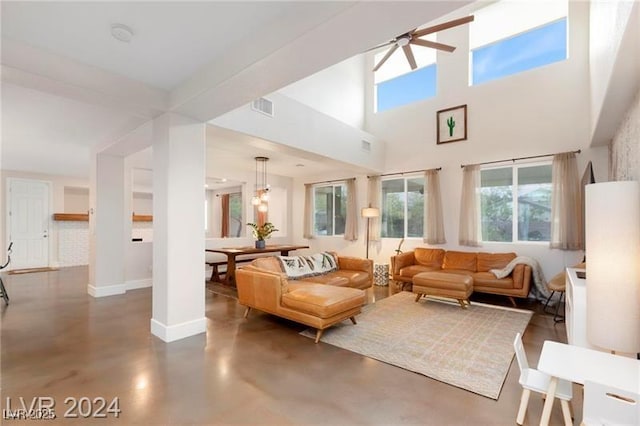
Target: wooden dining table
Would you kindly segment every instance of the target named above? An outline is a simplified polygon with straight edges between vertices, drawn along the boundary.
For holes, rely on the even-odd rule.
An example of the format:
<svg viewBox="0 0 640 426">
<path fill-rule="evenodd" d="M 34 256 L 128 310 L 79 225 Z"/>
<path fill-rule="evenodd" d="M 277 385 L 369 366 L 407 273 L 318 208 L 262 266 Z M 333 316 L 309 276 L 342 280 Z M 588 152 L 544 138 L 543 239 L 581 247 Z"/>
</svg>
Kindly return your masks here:
<svg viewBox="0 0 640 426">
<path fill-rule="evenodd" d="M 288 256 L 290 251 L 309 248 L 309 246 L 299 245 L 267 245 L 265 248 L 261 249 L 249 246 L 245 247 L 217 248 L 205 249 L 206 252 L 225 254 L 227 257 L 227 269 L 223 283 L 229 285 L 235 285 L 235 276 L 236 264 L 240 259 L 237 257 L 242 257 L 252 259 L 258 257 L 257 255 L 279 252 L 281 256 Z"/>
</svg>

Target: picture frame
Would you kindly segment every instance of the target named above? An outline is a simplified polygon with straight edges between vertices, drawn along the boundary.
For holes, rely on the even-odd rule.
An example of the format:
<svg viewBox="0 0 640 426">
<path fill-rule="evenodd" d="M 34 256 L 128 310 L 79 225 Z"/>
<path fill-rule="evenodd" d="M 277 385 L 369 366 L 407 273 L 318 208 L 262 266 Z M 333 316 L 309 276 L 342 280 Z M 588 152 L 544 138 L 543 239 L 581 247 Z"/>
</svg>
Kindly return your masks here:
<svg viewBox="0 0 640 426">
<path fill-rule="evenodd" d="M 467 105 L 465 104 L 437 111 L 437 144 L 441 144 L 465 140 L 467 139 Z"/>
</svg>

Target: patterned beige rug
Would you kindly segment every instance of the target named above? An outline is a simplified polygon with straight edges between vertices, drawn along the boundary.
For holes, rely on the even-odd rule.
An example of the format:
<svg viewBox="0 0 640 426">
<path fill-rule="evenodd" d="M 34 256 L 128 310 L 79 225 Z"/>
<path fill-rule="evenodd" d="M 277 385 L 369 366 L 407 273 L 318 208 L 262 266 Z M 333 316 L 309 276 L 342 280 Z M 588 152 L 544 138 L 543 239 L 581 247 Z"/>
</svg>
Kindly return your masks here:
<svg viewBox="0 0 640 426">
<path fill-rule="evenodd" d="M 490 398 L 497 400 L 514 355 L 513 341 L 517 332 L 524 332 L 532 316 L 533 312 L 474 303 L 467 309 L 461 309 L 457 303 L 433 299 L 421 299 L 419 303 L 414 302 L 415 296 L 408 292 L 401 292 L 365 307 L 357 319 L 358 324 L 354 326 L 348 320 L 325 331 L 321 341 L 403 368 Z M 308 337 L 315 337 L 315 331 L 306 330 L 301 333 Z"/>
</svg>

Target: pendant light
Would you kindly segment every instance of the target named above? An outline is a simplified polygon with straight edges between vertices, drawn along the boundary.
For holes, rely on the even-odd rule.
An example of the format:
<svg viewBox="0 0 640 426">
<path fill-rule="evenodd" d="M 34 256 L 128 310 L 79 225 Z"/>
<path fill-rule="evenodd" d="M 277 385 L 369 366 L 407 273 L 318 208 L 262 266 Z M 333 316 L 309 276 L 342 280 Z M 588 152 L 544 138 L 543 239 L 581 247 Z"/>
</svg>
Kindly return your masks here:
<svg viewBox="0 0 640 426">
<path fill-rule="evenodd" d="M 256 206 L 259 212 L 268 212 L 268 205 L 270 185 L 267 182 L 267 165 L 268 157 L 259 156 L 254 158 L 256 163 L 255 171 L 256 175 L 255 186 L 255 191 L 251 201 L 252 205 Z"/>
</svg>

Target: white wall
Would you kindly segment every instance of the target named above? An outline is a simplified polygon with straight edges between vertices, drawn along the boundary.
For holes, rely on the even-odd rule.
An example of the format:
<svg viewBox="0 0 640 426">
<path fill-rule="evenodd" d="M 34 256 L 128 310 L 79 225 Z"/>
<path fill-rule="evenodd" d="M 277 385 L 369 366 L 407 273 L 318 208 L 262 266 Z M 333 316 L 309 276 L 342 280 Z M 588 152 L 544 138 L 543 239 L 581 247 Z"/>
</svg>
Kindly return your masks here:
<svg viewBox="0 0 640 426">
<path fill-rule="evenodd" d="M 356 128 L 362 129 L 364 124 L 364 92 L 365 88 L 364 73 L 364 55 L 357 55 L 277 91 L 289 97 Z"/>
<path fill-rule="evenodd" d="M 384 172 L 405 171 L 441 167 L 441 184 L 447 243 L 443 248 L 473 251 L 477 249 L 458 246 L 459 207 L 462 179 L 460 164 L 466 164 L 583 149 L 578 158 L 580 174 L 589 160 L 593 161 L 596 179 L 602 181 L 608 179 L 607 148 L 590 148 L 588 37 L 589 4 L 579 2 L 570 4 L 569 59 L 530 71 L 473 87 L 468 87 L 468 28 L 463 26 L 440 33 L 438 41 L 458 47 L 453 54 L 438 53 L 438 95 L 434 98 L 377 114 L 373 112 L 372 72 L 367 72 L 366 130 L 386 141 Z M 550 277 L 582 258 L 582 253 L 550 250 L 547 244 L 536 243 L 516 244 L 487 243 L 480 250 L 500 252 L 511 251 L 534 257 L 541 262 L 546 276 Z M 436 111 L 461 104 L 468 105 L 468 140 L 440 145 L 436 144 Z M 337 237 L 311 239 L 312 250 L 335 248 L 347 254 L 364 255 L 364 220 L 360 220 L 360 241 L 350 244 Z M 370 255 L 375 261 L 387 263 L 399 243 L 399 239 L 384 239 L 381 243 L 371 244 Z M 295 209 L 301 208 L 304 196 L 302 184 L 316 179 L 297 179 L 294 200 Z M 358 176 L 359 206 L 364 206 L 366 194 L 366 176 Z M 402 247 L 404 251 L 424 244 L 421 239 L 407 239 Z M 302 229 L 301 220 L 294 224 L 295 229 Z M 369 56 L 367 70 L 373 60 Z M 301 230 L 295 237 L 301 240 Z"/>
<path fill-rule="evenodd" d="M 86 213 L 89 208 L 89 189 L 85 187 L 86 188 L 76 187 L 64 187 L 64 213 Z"/>
<path fill-rule="evenodd" d="M 378 137 L 346 124 L 282 94 L 274 93 L 267 97 L 274 102 L 274 117 L 269 117 L 259 112 L 253 111 L 249 105 L 237 109 L 212 120 L 211 124 L 261 138 L 268 141 L 303 150 L 326 157 L 338 159 L 346 163 L 372 170 L 379 170 L 383 167 L 385 144 Z M 362 140 L 368 141 L 371 145 L 370 152 L 362 149 Z"/>
</svg>

